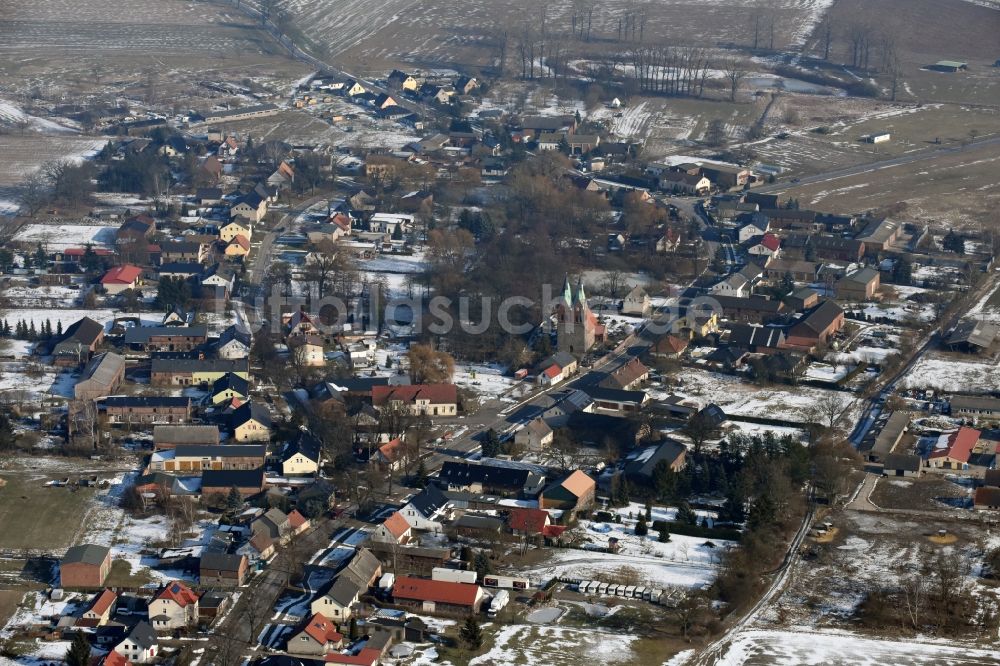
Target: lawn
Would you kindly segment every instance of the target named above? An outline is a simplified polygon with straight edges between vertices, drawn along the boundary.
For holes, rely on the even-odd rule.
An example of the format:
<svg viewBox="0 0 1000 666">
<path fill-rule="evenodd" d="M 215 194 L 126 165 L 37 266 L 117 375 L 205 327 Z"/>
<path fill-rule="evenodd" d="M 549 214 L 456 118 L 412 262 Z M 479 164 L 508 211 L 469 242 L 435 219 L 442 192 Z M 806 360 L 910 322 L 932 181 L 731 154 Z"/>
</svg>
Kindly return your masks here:
<svg viewBox="0 0 1000 666">
<path fill-rule="evenodd" d="M 0 549 L 60 550 L 71 546 L 75 536 L 83 523 L 94 494 L 94 490 L 85 488 L 72 491 L 67 488 L 46 488 L 39 479 L 28 479 L 19 475 L 8 475 L 3 477 L 7 483 L 0 488 Z"/>
</svg>

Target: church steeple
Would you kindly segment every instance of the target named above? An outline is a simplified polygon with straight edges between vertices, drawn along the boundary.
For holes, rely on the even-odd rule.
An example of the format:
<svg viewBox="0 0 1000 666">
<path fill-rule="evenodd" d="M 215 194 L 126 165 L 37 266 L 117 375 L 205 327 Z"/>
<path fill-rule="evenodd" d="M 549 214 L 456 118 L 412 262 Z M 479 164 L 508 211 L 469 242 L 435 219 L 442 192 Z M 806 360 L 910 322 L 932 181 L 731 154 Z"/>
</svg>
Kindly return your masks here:
<svg viewBox="0 0 1000 666">
<path fill-rule="evenodd" d="M 582 276 L 581 276 L 578 281 L 575 301 L 574 304 L 578 304 L 585 308 L 587 307 L 587 300 L 583 285 Z"/>
<path fill-rule="evenodd" d="M 567 307 L 572 307 L 574 301 L 573 298 L 573 293 L 571 285 L 568 274 L 565 277 L 563 292 L 563 299 Z"/>
</svg>

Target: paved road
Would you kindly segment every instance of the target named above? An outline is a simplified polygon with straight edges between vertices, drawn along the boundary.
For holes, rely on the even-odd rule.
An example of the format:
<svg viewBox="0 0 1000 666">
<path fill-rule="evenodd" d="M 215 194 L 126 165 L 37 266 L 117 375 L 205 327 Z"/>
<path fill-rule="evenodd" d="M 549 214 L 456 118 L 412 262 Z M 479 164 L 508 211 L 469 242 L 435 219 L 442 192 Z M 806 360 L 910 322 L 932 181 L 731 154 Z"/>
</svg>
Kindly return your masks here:
<svg viewBox="0 0 1000 666">
<path fill-rule="evenodd" d="M 785 182 L 765 186 L 752 190 L 761 193 L 777 193 L 805 185 L 825 182 L 838 179 L 936 158 L 951 154 L 959 153 L 968 148 L 977 148 L 993 145 L 1000 145 L 1000 136 L 995 136 L 976 141 L 966 146 L 960 146 L 936 147 L 884 160 L 838 169 L 800 178 L 797 183 Z"/>
</svg>

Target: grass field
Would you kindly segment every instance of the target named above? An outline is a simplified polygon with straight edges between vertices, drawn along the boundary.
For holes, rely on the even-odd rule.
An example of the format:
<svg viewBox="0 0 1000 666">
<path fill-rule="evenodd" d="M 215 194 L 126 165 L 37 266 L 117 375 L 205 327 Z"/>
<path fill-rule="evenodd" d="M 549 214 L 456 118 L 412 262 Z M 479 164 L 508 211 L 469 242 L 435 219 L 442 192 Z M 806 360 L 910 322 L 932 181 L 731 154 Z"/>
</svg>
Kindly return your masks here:
<svg viewBox="0 0 1000 666">
<path fill-rule="evenodd" d="M 996 192 L 996 176 L 1000 161 L 996 146 L 969 147 L 964 151 L 910 164 L 901 165 L 787 189 L 781 195 L 799 199 L 803 206 L 839 212 L 863 211 L 900 202 L 907 202 L 907 218 L 961 225 L 975 223 L 994 210 L 1000 201 L 1000 193 Z"/>
<path fill-rule="evenodd" d="M 94 490 L 83 488 L 73 492 L 66 488 L 51 488 L 43 486 L 40 479 L 30 479 L 23 475 L 4 475 L 3 479 L 8 482 L 0 490 L 0 549 L 24 549 L 59 550 L 71 546 L 75 536 L 83 523 L 94 494 Z"/>
</svg>

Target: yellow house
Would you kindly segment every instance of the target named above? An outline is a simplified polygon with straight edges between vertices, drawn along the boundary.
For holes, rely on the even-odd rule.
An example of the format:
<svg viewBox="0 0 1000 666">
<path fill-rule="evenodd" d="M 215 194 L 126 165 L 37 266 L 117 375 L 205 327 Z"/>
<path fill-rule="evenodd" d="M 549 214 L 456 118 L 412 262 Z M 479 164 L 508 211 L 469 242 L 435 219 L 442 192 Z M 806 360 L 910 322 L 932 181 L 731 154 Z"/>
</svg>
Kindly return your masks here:
<svg viewBox="0 0 1000 666">
<path fill-rule="evenodd" d="M 287 476 L 294 476 L 311 475 L 317 473 L 320 462 L 322 445 L 316 438 L 306 431 L 302 431 L 296 439 L 286 445 L 281 454 L 282 475 Z"/>
<path fill-rule="evenodd" d="M 346 88 L 345 94 L 348 96 L 353 96 L 365 94 L 366 90 L 359 82 L 353 81 L 351 85 Z"/>
<path fill-rule="evenodd" d="M 412 76 L 408 76 L 401 82 L 401 88 L 405 90 L 415 91 L 419 86 L 419 81 Z"/>
<path fill-rule="evenodd" d="M 241 197 L 230 209 L 230 219 L 239 217 L 248 219 L 254 222 L 259 222 L 267 214 L 267 200 L 255 191 L 251 192 Z"/>
<path fill-rule="evenodd" d="M 225 255 L 228 257 L 245 257 L 249 255 L 250 251 L 250 243 L 246 236 L 238 234 L 228 243 L 225 249 Z"/>
<path fill-rule="evenodd" d="M 249 382 L 245 379 L 233 373 L 229 373 L 224 376 L 213 383 L 211 395 L 212 404 L 217 404 L 229 402 L 236 398 L 240 400 L 247 400 L 249 396 Z"/>
<path fill-rule="evenodd" d="M 238 236 L 242 236 L 248 240 L 251 238 L 251 225 L 238 221 L 234 219 L 229 222 L 219 229 L 219 238 L 228 244 Z"/>
<path fill-rule="evenodd" d="M 269 441 L 271 434 L 271 418 L 266 408 L 259 404 L 250 402 L 246 402 L 234 411 L 231 418 L 231 423 L 235 441 Z"/>
</svg>

